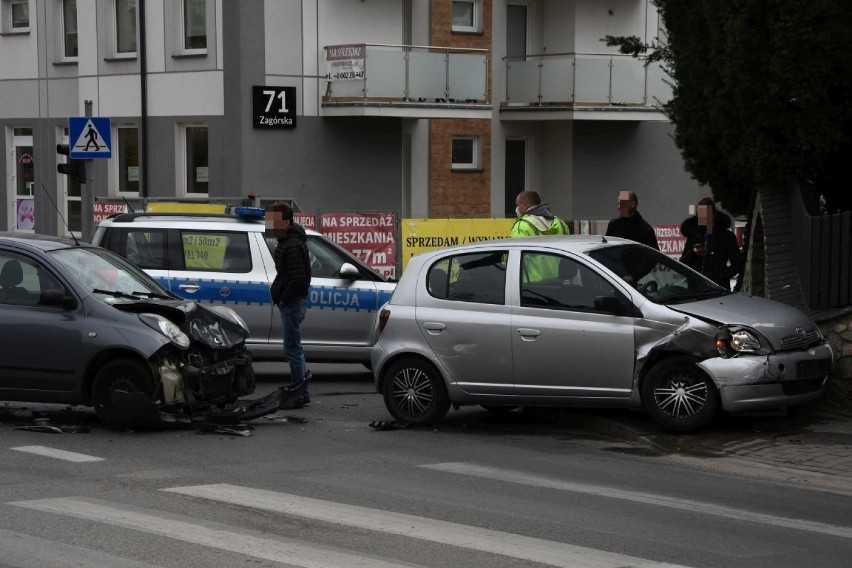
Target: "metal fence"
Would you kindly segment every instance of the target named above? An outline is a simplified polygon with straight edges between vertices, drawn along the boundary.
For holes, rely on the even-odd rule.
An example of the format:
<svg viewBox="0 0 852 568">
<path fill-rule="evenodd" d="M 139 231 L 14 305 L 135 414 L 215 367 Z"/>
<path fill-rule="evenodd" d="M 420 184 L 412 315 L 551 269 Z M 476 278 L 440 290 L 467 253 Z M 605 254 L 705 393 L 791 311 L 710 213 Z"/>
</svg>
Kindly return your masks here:
<svg viewBox="0 0 852 568">
<path fill-rule="evenodd" d="M 809 293 L 809 305 L 812 310 L 837 308 L 852 305 L 852 210 L 841 213 L 811 218 Z"/>
</svg>

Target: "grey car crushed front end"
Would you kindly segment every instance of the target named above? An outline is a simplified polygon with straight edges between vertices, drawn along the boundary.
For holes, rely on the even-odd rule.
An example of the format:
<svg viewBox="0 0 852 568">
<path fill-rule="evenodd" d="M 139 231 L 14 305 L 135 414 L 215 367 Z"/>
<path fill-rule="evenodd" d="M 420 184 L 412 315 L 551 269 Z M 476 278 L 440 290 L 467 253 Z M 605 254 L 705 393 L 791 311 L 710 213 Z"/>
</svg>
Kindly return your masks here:
<svg viewBox="0 0 852 568">
<path fill-rule="evenodd" d="M 255 384 L 252 357 L 245 344 L 249 332 L 236 313 L 225 307 L 208 308 L 192 301 L 158 299 L 113 303 L 114 307 L 124 312 L 135 313 L 147 325 L 171 340 L 155 351 L 148 359 L 149 376 L 154 377 L 153 385 L 143 377 L 134 380 L 132 366 L 126 365 L 112 374 L 105 384 L 98 384 L 97 378 L 92 392 L 94 408 L 104 423 L 116 428 L 148 426 L 153 427 L 178 423 L 231 423 L 253 419 L 286 407 L 304 390 L 306 383 L 280 388 L 259 400 L 239 400 L 255 392 Z"/>
</svg>

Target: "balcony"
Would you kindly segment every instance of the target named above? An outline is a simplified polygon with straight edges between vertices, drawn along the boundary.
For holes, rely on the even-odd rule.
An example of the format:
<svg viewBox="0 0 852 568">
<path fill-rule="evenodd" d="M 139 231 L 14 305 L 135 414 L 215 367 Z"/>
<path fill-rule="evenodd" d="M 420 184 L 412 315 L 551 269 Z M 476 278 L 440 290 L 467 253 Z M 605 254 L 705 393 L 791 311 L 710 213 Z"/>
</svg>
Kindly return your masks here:
<svg viewBox="0 0 852 568">
<path fill-rule="evenodd" d="M 672 98 L 671 81 L 658 63 L 645 66 L 644 62 L 628 55 L 583 53 L 563 53 L 559 54 L 541 54 L 505 58 L 506 82 L 505 101 L 501 102 L 501 120 L 667 120 L 660 107 Z"/>
<path fill-rule="evenodd" d="M 327 87 L 322 100 L 322 116 L 388 116 L 408 118 L 491 118 L 492 109 L 488 94 L 488 50 L 424 46 L 373 44 L 351 44 L 325 47 Z"/>
</svg>

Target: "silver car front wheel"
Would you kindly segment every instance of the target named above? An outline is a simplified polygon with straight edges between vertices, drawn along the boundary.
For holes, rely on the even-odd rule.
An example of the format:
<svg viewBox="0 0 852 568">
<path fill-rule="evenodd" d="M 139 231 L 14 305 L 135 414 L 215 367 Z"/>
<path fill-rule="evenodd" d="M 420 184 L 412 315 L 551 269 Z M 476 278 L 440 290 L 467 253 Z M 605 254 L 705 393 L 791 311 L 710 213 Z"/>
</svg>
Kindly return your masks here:
<svg viewBox="0 0 852 568">
<path fill-rule="evenodd" d="M 654 366 L 649 372 L 642 385 L 642 402 L 646 411 L 655 422 L 664 429 L 676 432 L 686 432 L 704 427 L 714 419 L 719 406 L 719 397 L 715 386 L 708 376 L 698 368 L 693 360 L 687 357 L 678 356 L 666 359 Z"/>
<path fill-rule="evenodd" d="M 392 364 L 385 373 L 383 393 L 385 404 L 389 412 L 398 420 L 414 424 L 428 424 L 439 420 L 447 413 L 450 404 L 443 379 L 436 369 L 427 361 L 419 358 L 407 357 Z"/>
</svg>

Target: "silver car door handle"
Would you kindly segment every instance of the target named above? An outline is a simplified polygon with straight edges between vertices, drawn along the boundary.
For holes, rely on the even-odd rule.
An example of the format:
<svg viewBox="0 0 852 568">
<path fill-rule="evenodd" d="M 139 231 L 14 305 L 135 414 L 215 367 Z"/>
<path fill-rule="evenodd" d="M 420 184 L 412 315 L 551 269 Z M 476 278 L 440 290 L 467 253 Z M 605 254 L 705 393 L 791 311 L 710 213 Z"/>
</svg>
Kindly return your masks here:
<svg viewBox="0 0 852 568">
<path fill-rule="evenodd" d="M 189 283 L 180 284 L 178 287 L 183 290 L 190 293 L 197 292 L 200 288 L 199 284 L 192 282 L 187 282 Z"/>
<path fill-rule="evenodd" d="M 442 323 L 436 322 L 427 322 L 422 325 L 429 333 L 433 334 L 437 334 L 441 333 L 445 328 L 446 330 L 446 325 Z"/>
<path fill-rule="evenodd" d="M 519 328 L 515 331 L 521 336 L 523 340 L 530 341 L 535 339 L 542 334 L 540 330 L 528 328 Z"/>
</svg>

